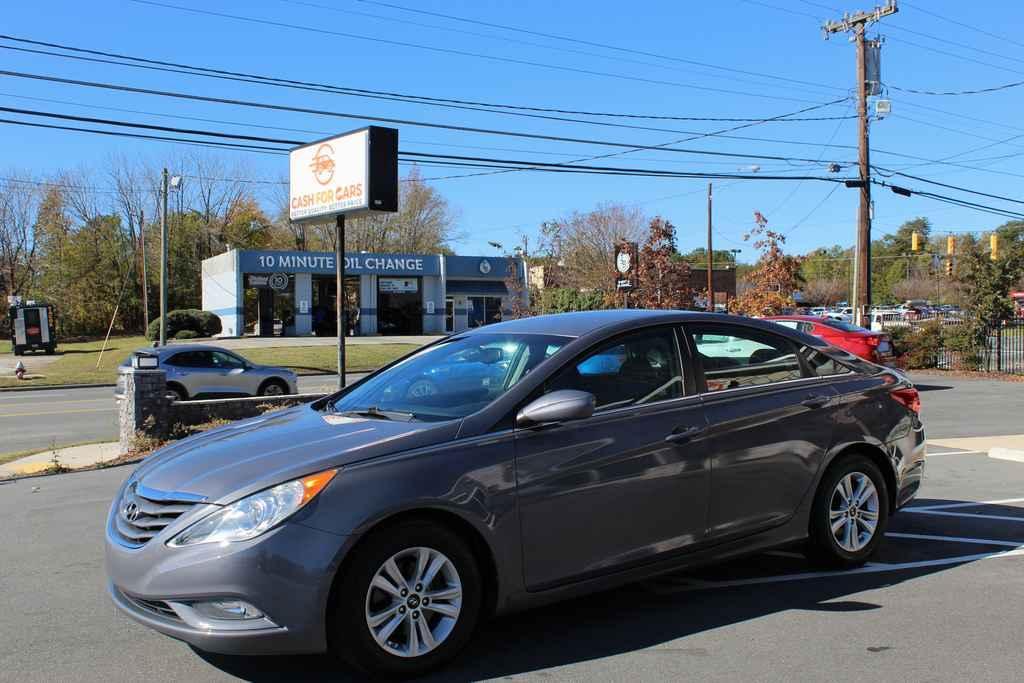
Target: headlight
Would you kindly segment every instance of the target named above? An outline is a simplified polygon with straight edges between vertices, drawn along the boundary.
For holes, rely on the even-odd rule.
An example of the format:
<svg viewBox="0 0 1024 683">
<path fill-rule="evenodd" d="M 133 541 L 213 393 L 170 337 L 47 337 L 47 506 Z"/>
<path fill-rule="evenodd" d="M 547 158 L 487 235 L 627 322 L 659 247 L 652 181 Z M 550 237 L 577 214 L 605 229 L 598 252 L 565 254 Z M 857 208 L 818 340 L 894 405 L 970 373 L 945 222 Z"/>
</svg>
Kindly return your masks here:
<svg viewBox="0 0 1024 683">
<path fill-rule="evenodd" d="M 280 484 L 237 501 L 192 524 L 169 541 L 168 546 L 177 547 L 207 543 L 225 543 L 250 539 L 258 536 L 280 523 L 300 509 L 317 495 L 333 478 L 338 470 L 332 469 Z"/>
</svg>

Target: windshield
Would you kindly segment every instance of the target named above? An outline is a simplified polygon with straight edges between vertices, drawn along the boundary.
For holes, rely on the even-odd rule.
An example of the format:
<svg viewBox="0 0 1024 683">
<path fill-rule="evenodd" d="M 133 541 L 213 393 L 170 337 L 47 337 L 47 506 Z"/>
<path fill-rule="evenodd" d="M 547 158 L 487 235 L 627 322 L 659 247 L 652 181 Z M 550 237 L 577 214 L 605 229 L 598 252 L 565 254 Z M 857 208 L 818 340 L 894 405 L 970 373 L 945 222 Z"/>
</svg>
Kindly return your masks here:
<svg viewBox="0 0 1024 683">
<path fill-rule="evenodd" d="M 338 413 L 356 413 L 370 418 L 435 421 L 462 418 L 481 409 L 498 398 L 519 381 L 543 360 L 555 353 L 569 342 L 570 338 L 544 335 L 487 334 L 481 333 L 446 341 L 423 350 L 376 376 L 359 383 L 331 406 Z"/>
</svg>

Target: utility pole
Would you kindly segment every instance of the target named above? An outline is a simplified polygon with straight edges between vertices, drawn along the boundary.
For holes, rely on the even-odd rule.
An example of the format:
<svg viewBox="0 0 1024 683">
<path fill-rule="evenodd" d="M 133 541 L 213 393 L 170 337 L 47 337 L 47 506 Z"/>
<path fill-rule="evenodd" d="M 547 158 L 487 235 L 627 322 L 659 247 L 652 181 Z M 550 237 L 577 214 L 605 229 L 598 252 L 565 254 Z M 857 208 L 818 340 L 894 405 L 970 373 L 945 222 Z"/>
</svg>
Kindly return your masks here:
<svg viewBox="0 0 1024 683">
<path fill-rule="evenodd" d="M 146 254 L 145 229 L 145 215 L 144 211 L 139 211 L 139 220 L 141 263 L 142 291 L 142 300 L 144 323 L 144 330 L 148 330 L 149 324 L 148 293 L 148 284 Z"/>
<path fill-rule="evenodd" d="M 159 337 L 159 346 L 163 348 L 166 344 L 166 335 L 168 292 L 168 233 L 167 214 L 169 178 L 168 171 L 164 167 L 161 178 L 161 214 L 160 218 L 161 232 L 161 261 L 160 284 L 160 314 Z"/>
<path fill-rule="evenodd" d="M 866 40 L 866 30 L 868 25 L 898 12 L 896 0 L 889 0 L 885 6 L 876 6 L 873 10 L 844 15 L 841 20 L 828 22 L 822 27 L 826 40 L 833 33 L 852 33 L 857 50 L 856 60 L 859 128 L 859 177 L 860 201 L 858 213 L 858 227 L 855 254 L 856 273 L 852 301 L 855 324 L 862 324 L 867 310 L 871 304 L 871 272 L 870 261 L 871 239 L 871 180 L 869 154 L 868 95 L 877 94 L 877 81 L 871 81 L 869 90 L 868 58 L 867 49 L 878 50 L 879 42 Z M 874 65 L 877 74 L 878 65 L 876 61 Z"/>
<path fill-rule="evenodd" d="M 346 367 L 345 348 L 345 260 L 344 255 L 345 233 L 345 214 L 339 214 L 336 218 L 336 245 L 335 249 L 336 269 L 336 310 L 337 344 L 338 388 L 343 390 L 346 385 L 345 371 Z"/>
<path fill-rule="evenodd" d="M 714 312 L 715 308 L 714 300 L 713 277 L 713 256 L 712 233 L 712 184 L 708 183 L 707 208 L 707 298 L 706 307 L 709 312 Z"/>
</svg>

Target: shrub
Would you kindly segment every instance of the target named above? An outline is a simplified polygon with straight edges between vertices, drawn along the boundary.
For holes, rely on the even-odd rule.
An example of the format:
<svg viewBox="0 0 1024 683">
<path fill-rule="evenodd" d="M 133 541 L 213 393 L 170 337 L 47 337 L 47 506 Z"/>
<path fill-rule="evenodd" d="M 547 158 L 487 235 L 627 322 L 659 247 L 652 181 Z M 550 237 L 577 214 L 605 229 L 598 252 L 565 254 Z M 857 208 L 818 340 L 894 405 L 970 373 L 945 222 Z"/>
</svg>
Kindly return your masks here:
<svg viewBox="0 0 1024 683">
<path fill-rule="evenodd" d="M 177 336 L 180 332 L 188 330 L 195 333 L 194 337 L 206 337 L 213 336 L 221 332 L 222 328 L 220 318 L 212 313 L 196 309 L 183 309 L 171 311 L 167 314 L 166 333 L 169 338 L 189 338 Z M 146 332 L 147 339 L 153 340 L 159 338 L 160 317 L 151 322 Z"/>
<path fill-rule="evenodd" d="M 193 339 L 198 338 L 200 335 L 193 330 L 189 329 L 183 329 L 185 330 L 180 330 L 175 334 L 173 338 L 178 340 Z"/>
<path fill-rule="evenodd" d="M 984 341 L 987 335 L 985 329 L 971 322 L 963 324 L 944 328 L 942 335 L 945 348 L 954 353 L 954 369 L 973 370 L 979 370 L 983 362 Z"/>
<path fill-rule="evenodd" d="M 940 353 L 943 347 L 943 339 L 941 322 L 936 320 L 927 321 L 913 329 L 906 339 L 907 349 L 907 369 L 924 369 L 937 367 Z"/>
</svg>

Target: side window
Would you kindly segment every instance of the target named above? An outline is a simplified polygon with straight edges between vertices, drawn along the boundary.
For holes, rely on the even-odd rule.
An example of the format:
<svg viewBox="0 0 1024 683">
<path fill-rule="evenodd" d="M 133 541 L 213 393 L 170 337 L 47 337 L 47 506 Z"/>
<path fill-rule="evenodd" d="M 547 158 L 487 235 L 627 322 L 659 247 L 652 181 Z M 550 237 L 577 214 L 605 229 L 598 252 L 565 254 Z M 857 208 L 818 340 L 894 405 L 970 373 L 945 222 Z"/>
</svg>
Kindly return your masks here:
<svg viewBox="0 0 1024 683">
<path fill-rule="evenodd" d="M 773 322 L 781 326 L 786 327 L 792 329 L 800 329 L 800 324 L 798 321 L 790 320 L 773 320 Z"/>
<path fill-rule="evenodd" d="M 853 371 L 849 368 L 821 351 L 808 346 L 805 346 L 800 348 L 800 353 L 804 358 L 814 375 L 821 377 L 847 374 Z"/>
<path fill-rule="evenodd" d="M 213 366 L 222 369 L 238 369 L 244 367 L 244 363 L 238 358 L 232 355 L 222 352 L 216 351 L 211 354 Z"/>
<path fill-rule="evenodd" d="M 179 367 L 196 367 L 197 365 L 196 352 L 182 352 L 174 355 L 165 362 L 167 364 Z"/>
<path fill-rule="evenodd" d="M 802 369 L 794 347 L 787 339 L 772 334 L 745 328 L 719 325 L 709 326 L 698 326 L 689 328 L 705 377 L 706 391 L 711 392 L 768 384 L 803 378 Z"/>
<path fill-rule="evenodd" d="M 545 384 L 545 392 L 566 389 L 587 391 L 595 396 L 598 409 L 607 409 L 647 403 L 681 397 L 683 393 L 683 380 L 673 330 L 668 327 L 633 333 L 604 345 L 561 370 Z"/>
<path fill-rule="evenodd" d="M 207 368 L 207 369 L 216 367 L 213 361 L 211 352 L 207 351 L 196 351 L 189 354 L 190 355 L 188 367 L 197 368 Z"/>
</svg>

